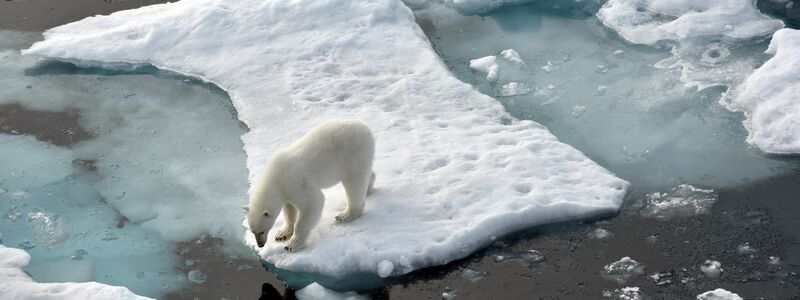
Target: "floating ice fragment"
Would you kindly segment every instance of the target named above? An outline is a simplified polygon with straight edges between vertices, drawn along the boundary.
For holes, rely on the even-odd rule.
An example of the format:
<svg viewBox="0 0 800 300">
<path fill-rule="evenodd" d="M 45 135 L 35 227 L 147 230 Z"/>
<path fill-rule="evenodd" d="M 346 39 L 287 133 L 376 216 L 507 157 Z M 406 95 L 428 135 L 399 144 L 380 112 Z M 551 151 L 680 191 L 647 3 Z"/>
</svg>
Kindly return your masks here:
<svg viewBox="0 0 800 300">
<path fill-rule="evenodd" d="M 361 296 L 354 292 L 346 292 L 342 293 L 330 290 L 314 282 L 303 288 L 295 292 L 295 296 L 296 296 L 298 300 L 366 300 L 366 297 Z"/>
<path fill-rule="evenodd" d="M 650 276 L 655 282 L 656 286 L 663 286 L 671 284 L 674 274 L 674 272 L 670 270 L 668 271 L 664 271 L 658 272 Z"/>
<path fill-rule="evenodd" d="M 504 96 L 506 97 L 526 94 L 530 92 L 530 88 L 527 87 L 524 83 L 516 82 L 509 82 L 509 83 L 502 85 L 499 92 L 500 96 Z"/>
<path fill-rule="evenodd" d="M 557 67 L 557 65 L 552 62 L 549 60 L 547 60 L 545 65 L 541 67 L 546 73 L 549 73 Z"/>
<path fill-rule="evenodd" d="M 697 300 L 743 300 L 743 298 L 737 294 L 728 291 L 720 288 L 712 291 L 705 292 L 697 296 Z"/>
<path fill-rule="evenodd" d="M 643 295 L 640 291 L 639 287 L 626 287 L 622 288 L 619 288 L 611 290 L 604 290 L 601 295 L 606 298 L 625 300 L 641 300 Z"/>
<path fill-rule="evenodd" d="M 188 272 L 187 276 L 189 281 L 194 283 L 201 284 L 207 281 L 207 275 L 197 270 L 191 270 L 193 271 Z"/>
<path fill-rule="evenodd" d="M 770 256 L 769 259 L 768 263 L 771 265 L 776 265 L 780 264 L 780 258 L 775 256 Z"/>
<path fill-rule="evenodd" d="M 15 200 L 20 200 L 25 198 L 29 195 L 27 191 L 22 190 L 18 190 L 14 192 L 11 197 Z"/>
<path fill-rule="evenodd" d="M 620 260 L 604 266 L 604 271 L 603 276 L 608 279 L 613 280 L 619 283 L 623 283 L 633 276 L 637 276 L 643 274 L 645 269 L 644 265 L 634 260 L 629 257 L 624 257 L 620 259 Z"/>
<path fill-rule="evenodd" d="M 526 65 L 519 54 L 513 49 L 507 49 L 502 51 L 501 52 L 501 56 L 507 61 L 513 65 L 517 66 L 518 67 L 525 67 Z"/>
<path fill-rule="evenodd" d="M 572 107 L 571 112 L 572 116 L 578 118 L 585 112 L 586 108 L 586 106 L 582 105 L 576 105 Z"/>
<path fill-rule="evenodd" d="M 621 50 L 616 50 L 613 52 L 614 56 L 618 56 L 619 57 L 623 55 L 624 55 L 624 51 L 620 49 Z"/>
<path fill-rule="evenodd" d="M 454 299 L 457 295 L 456 291 L 453 289 L 449 287 L 446 287 L 445 290 L 446 291 L 442 293 L 442 299 L 445 300 L 449 300 Z"/>
<path fill-rule="evenodd" d="M 545 258 L 544 254 L 536 250 L 528 250 L 523 252 L 507 251 L 494 251 L 489 253 L 489 256 L 497 263 L 508 261 L 516 261 L 525 264 L 527 267 L 532 268 L 538 264 L 544 262 L 546 258 Z"/>
<path fill-rule="evenodd" d="M 378 274 L 381 278 L 385 278 L 391 276 L 393 271 L 394 271 L 394 265 L 391 261 L 383 260 L 378 264 L 377 268 L 377 272 Z"/>
<path fill-rule="evenodd" d="M 486 81 L 494 82 L 498 79 L 499 67 L 496 60 L 496 56 L 492 56 L 494 55 L 471 60 L 469 67 L 474 70 L 486 73 Z"/>
<path fill-rule="evenodd" d="M 601 228 L 597 228 L 592 231 L 588 233 L 588 237 L 596 239 L 604 239 L 608 238 L 613 237 L 613 233 L 605 229 Z"/>
<path fill-rule="evenodd" d="M 723 270 L 721 267 L 721 263 L 719 261 L 711 260 L 706 260 L 702 266 L 700 268 L 701 272 L 705 274 L 707 277 L 711 278 L 715 278 L 719 276 Z"/>
<path fill-rule="evenodd" d="M 597 65 L 596 71 L 599 73 L 607 73 L 609 71 L 609 67 L 604 65 Z"/>
<path fill-rule="evenodd" d="M 22 216 L 22 212 L 17 209 L 17 206 L 11 206 L 3 215 L 4 218 L 12 222 L 16 222 Z"/>
<path fill-rule="evenodd" d="M 668 218 L 680 216 L 687 216 L 707 213 L 709 209 L 716 200 L 717 194 L 714 190 L 706 189 L 700 189 L 687 184 L 682 184 L 665 193 L 654 192 L 645 196 L 646 201 L 645 206 L 640 212 L 643 216 L 659 218 Z"/>
<path fill-rule="evenodd" d="M 474 270 L 469 268 L 465 268 L 461 273 L 461 277 L 471 282 L 475 283 L 481 280 L 486 276 L 489 274 L 487 272 L 477 271 Z"/>
<path fill-rule="evenodd" d="M 601 85 L 597 87 L 598 94 L 605 94 L 606 91 L 608 87 L 604 85 Z"/>
<path fill-rule="evenodd" d="M 36 247 L 36 244 L 33 242 L 29 240 L 24 240 L 18 244 L 22 249 L 27 251 Z"/>
<path fill-rule="evenodd" d="M 737 252 L 740 254 L 751 254 L 756 252 L 756 249 L 751 246 L 748 242 L 745 242 L 744 244 L 737 246 Z"/>
</svg>

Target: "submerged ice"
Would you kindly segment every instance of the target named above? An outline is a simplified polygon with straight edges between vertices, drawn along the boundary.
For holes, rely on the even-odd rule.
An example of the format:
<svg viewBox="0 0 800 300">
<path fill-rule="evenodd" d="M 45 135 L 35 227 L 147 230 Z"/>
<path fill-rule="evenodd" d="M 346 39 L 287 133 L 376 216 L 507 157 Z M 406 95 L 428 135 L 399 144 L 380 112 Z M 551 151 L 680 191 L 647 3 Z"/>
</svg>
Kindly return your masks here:
<svg viewBox="0 0 800 300">
<path fill-rule="evenodd" d="M 648 17 L 635 22 L 624 14 L 608 11 L 622 7 L 631 14 L 640 14 L 635 5 L 657 5 L 668 9 L 667 1 L 609 1 L 599 13 L 593 1 L 576 2 L 559 8 L 549 0 L 518 6 L 500 8 L 481 16 L 464 16 L 444 6 L 434 4 L 415 13 L 434 47 L 457 77 L 501 101 L 513 116 L 542 123 L 563 141 L 574 146 L 633 185 L 642 194 L 665 191 L 684 183 L 713 187 L 726 187 L 779 174 L 794 167 L 793 163 L 765 155 L 746 144 L 747 131 L 739 114 L 730 112 L 718 103 L 726 89 L 722 84 L 731 86 L 743 80 L 767 57 L 760 54 L 766 46 L 762 40 L 782 26 L 780 22 L 761 15 L 749 1 L 725 1 L 694 4 L 685 1 L 687 13 L 675 11 L 676 17 Z M 724 33 L 722 38 L 709 27 L 707 32 L 658 33 L 664 22 L 675 23 L 665 28 L 701 26 L 702 22 L 690 13 L 694 6 L 708 6 L 704 12 L 724 19 L 708 19 Z M 496 81 L 487 81 L 484 73 L 469 69 L 469 61 L 488 55 L 497 56 L 498 71 Z M 505 49 L 514 49 L 527 68 L 516 68 L 500 56 Z M 596 14 L 618 32 L 632 31 L 630 42 L 610 33 L 595 17 Z M 686 45 L 680 54 L 669 52 L 675 45 Z M 732 22 L 731 30 L 725 31 L 725 22 Z M 636 39 L 655 38 L 664 42 Z M 670 66 L 686 63 L 686 68 Z M 687 81 L 696 82 L 694 86 L 686 86 Z M 617 26 L 610 21 L 627 23 Z M 748 22 L 735 22 L 745 17 Z"/>
<path fill-rule="evenodd" d="M 12 129 L 20 124 L 6 123 L 0 137 L 0 185 L 0 202 L 0 243 L 29 251 L 31 259 L 25 270 L 37 282 L 77 282 L 96 281 L 107 284 L 122 285 L 139 294 L 154 297 L 179 289 L 188 279 L 173 268 L 180 261 L 173 242 L 213 234 L 237 245 L 241 237 L 239 213 L 226 214 L 225 207 L 238 205 L 246 196 L 246 171 L 241 141 L 237 137 L 244 132 L 224 94 L 191 80 L 173 75 L 158 77 L 146 69 L 123 72 L 95 69 L 79 69 L 72 65 L 21 57 L 18 48 L 42 38 L 32 35 L 0 31 L 0 53 L 0 117 L 35 119 L 58 112 L 74 111 L 77 125 L 89 134 L 78 140 L 60 142 Z M 63 121 L 56 119 L 47 126 L 56 126 Z M 42 127 L 39 131 L 62 130 Z"/>
<path fill-rule="evenodd" d="M 422 267 L 446 263 L 490 244 L 492 238 L 529 226 L 617 211 L 629 185 L 602 168 L 573 148 L 560 142 L 539 123 L 511 119 L 499 103 L 452 77 L 415 23 L 411 11 L 398 0 L 370 1 L 189 1 L 151 6 L 87 19 L 46 31 L 45 39 L 24 52 L 28 54 L 54 57 L 90 65 L 114 66 L 145 63 L 205 79 L 228 91 L 241 119 L 251 130 L 242 136 L 251 182 L 273 150 L 300 137 L 307 129 L 325 119 L 336 117 L 360 118 L 372 128 L 378 143 L 374 170 L 378 174 L 377 191 L 369 198 L 364 215 L 348 224 L 333 224 L 333 216 L 344 204 L 341 188 L 329 190 L 322 220 L 310 236 L 309 246 L 301 252 L 285 253 L 282 244 L 271 242 L 260 252 L 266 260 L 279 268 L 341 277 L 355 272 L 397 276 Z M 233 206 L 215 208 L 226 215 L 240 210 Z"/>
</svg>

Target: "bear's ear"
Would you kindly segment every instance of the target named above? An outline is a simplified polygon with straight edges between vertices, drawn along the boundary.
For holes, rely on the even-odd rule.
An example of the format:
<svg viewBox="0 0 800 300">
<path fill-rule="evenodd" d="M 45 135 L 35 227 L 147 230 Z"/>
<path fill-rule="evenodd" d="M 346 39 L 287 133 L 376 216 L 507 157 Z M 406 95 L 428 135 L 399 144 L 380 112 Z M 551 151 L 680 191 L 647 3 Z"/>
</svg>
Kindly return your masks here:
<svg viewBox="0 0 800 300">
<path fill-rule="evenodd" d="M 243 208 L 245 212 L 249 212 L 249 206 L 247 205 L 243 205 L 242 208 Z"/>
<path fill-rule="evenodd" d="M 264 210 L 263 215 L 267 217 L 269 217 L 270 216 L 268 211 L 266 210 Z"/>
</svg>

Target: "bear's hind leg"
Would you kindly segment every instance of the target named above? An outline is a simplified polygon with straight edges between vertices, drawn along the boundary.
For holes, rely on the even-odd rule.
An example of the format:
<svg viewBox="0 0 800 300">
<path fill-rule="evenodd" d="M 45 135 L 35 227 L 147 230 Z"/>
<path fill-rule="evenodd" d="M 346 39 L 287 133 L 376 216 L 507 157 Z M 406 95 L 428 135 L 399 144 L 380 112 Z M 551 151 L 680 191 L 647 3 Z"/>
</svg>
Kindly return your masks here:
<svg viewBox="0 0 800 300">
<path fill-rule="evenodd" d="M 289 238 L 288 244 L 284 248 L 288 251 L 296 251 L 302 248 L 305 244 L 307 237 L 310 232 L 317 224 L 321 217 L 324 204 L 324 194 L 319 190 L 306 190 L 298 197 L 303 197 L 302 202 L 295 202 L 299 204 L 296 208 L 296 218 L 293 237 Z"/>
<path fill-rule="evenodd" d="M 345 189 L 347 197 L 347 208 L 335 217 L 337 222 L 346 222 L 354 219 L 360 216 L 363 211 L 366 196 L 373 180 L 373 172 L 362 174 L 355 176 L 350 176 L 343 178 L 342 183 Z"/>
<path fill-rule="evenodd" d="M 295 223 L 297 219 L 297 212 L 295 207 L 291 203 L 286 202 L 283 206 L 284 222 L 283 226 L 277 233 L 275 237 L 275 241 L 283 241 L 288 239 L 292 237 L 294 230 Z"/>
<path fill-rule="evenodd" d="M 376 180 L 376 176 L 373 170 L 371 173 L 369 185 L 367 191 L 367 195 L 369 195 L 373 193 L 374 191 L 374 184 Z"/>
</svg>

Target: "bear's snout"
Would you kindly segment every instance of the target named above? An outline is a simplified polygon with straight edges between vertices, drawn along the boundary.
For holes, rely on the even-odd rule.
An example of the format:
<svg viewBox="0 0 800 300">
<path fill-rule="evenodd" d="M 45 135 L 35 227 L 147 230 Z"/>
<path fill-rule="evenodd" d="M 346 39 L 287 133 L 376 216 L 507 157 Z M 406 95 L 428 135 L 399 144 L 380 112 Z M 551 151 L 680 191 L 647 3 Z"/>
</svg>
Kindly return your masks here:
<svg viewBox="0 0 800 300">
<path fill-rule="evenodd" d="M 262 247 L 265 245 L 266 241 L 265 237 L 263 236 L 266 235 L 262 232 L 263 233 L 254 234 L 255 236 L 258 247 Z"/>
</svg>

